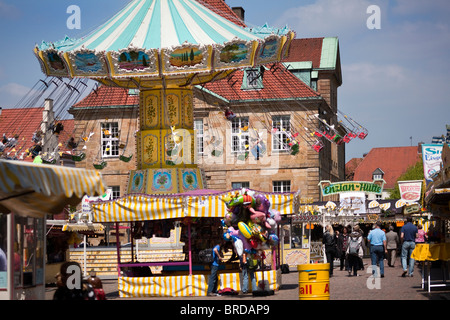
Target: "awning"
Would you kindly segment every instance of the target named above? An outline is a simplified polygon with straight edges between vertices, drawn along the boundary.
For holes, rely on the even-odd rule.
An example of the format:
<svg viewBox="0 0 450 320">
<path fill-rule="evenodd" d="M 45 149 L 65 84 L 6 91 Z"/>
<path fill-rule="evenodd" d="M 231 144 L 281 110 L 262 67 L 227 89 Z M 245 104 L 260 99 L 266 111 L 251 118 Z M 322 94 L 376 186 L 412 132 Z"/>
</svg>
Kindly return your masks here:
<svg viewBox="0 0 450 320">
<path fill-rule="evenodd" d="M 119 222 L 142 221 L 166 219 L 190 217 L 217 218 L 224 217 L 227 212 L 227 208 L 226 203 L 229 199 L 231 195 L 235 194 L 236 190 L 231 190 L 224 192 L 200 195 L 187 193 L 163 196 L 164 195 L 128 195 L 113 201 L 97 202 L 92 203 L 93 216 L 93 220 L 97 222 Z M 265 195 L 270 202 L 270 208 L 279 211 L 281 215 L 290 214 L 295 213 L 294 203 L 295 197 L 295 193 L 268 193 L 253 191 Z"/>
<path fill-rule="evenodd" d="M 0 160 L 0 212 L 6 213 L 13 212 L 21 216 L 38 217 L 45 217 L 46 214 L 59 214 L 66 205 L 77 205 L 81 200 L 84 195 L 94 196 L 103 194 L 105 190 L 100 173 L 94 170 L 89 170 L 51 165 L 29 163 L 25 162 L 5 160 Z"/>
</svg>

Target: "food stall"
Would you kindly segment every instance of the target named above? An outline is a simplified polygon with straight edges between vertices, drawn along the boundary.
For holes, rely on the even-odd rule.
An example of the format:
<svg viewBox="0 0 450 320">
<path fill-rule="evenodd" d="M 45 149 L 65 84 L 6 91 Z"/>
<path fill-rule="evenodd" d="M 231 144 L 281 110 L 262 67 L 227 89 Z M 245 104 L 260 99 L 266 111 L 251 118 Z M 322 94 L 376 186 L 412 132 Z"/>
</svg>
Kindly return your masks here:
<svg viewBox="0 0 450 320">
<path fill-rule="evenodd" d="M 422 275 L 422 288 L 430 292 L 432 287 L 447 287 L 450 283 L 449 265 L 450 257 L 450 150 L 449 146 L 446 142 L 442 147 L 441 156 L 442 161 L 437 171 L 432 174 L 429 181 L 427 179 L 427 184 L 424 201 L 427 210 L 430 211 L 436 221 L 435 227 L 428 232 L 429 239 L 429 243 L 417 245 L 411 256 L 416 260 L 422 262 L 424 271 Z M 440 270 L 437 270 L 437 274 L 432 280 L 432 264 L 438 265 Z"/>
</svg>

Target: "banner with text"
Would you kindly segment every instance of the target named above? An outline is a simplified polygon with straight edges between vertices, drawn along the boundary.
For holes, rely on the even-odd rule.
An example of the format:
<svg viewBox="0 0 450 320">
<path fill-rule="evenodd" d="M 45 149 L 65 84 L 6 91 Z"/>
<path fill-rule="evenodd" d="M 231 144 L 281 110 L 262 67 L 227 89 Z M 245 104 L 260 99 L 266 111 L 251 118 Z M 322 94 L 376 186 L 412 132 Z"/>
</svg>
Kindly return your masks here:
<svg viewBox="0 0 450 320">
<path fill-rule="evenodd" d="M 432 180 L 431 176 L 440 170 L 440 166 L 442 161 L 441 157 L 443 145 L 441 144 L 422 144 L 422 152 L 424 172 L 424 176 L 427 186 Z"/>
</svg>

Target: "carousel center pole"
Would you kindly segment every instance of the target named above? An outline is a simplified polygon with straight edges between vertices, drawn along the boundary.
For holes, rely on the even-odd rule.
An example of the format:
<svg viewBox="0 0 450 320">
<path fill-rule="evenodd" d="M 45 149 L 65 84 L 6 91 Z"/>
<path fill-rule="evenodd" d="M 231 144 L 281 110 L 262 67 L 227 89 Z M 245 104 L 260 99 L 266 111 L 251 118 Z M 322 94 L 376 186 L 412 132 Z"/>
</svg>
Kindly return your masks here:
<svg viewBox="0 0 450 320">
<path fill-rule="evenodd" d="M 204 188 L 201 174 L 196 163 L 196 138 L 194 132 L 193 109 L 193 92 L 192 87 L 162 87 L 161 88 L 140 90 L 139 103 L 139 128 L 136 139 L 137 157 L 137 170 L 131 171 L 128 188 L 128 193 L 162 194 L 179 193 Z"/>
</svg>

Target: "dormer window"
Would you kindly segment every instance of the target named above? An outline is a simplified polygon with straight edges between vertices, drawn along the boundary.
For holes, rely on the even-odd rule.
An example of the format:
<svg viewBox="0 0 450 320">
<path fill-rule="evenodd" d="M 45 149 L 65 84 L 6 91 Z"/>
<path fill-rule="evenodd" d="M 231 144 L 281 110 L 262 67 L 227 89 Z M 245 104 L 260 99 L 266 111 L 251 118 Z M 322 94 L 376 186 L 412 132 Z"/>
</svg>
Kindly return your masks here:
<svg viewBox="0 0 450 320">
<path fill-rule="evenodd" d="M 243 90 L 250 90 L 263 89 L 263 72 L 258 68 L 248 68 L 244 70 L 244 73 L 243 80 L 241 88 Z"/>
<path fill-rule="evenodd" d="M 384 172 L 379 168 L 378 168 L 373 172 L 372 177 L 373 175 L 373 180 L 377 180 L 378 178 L 378 180 L 383 179 L 384 175 Z"/>
</svg>

